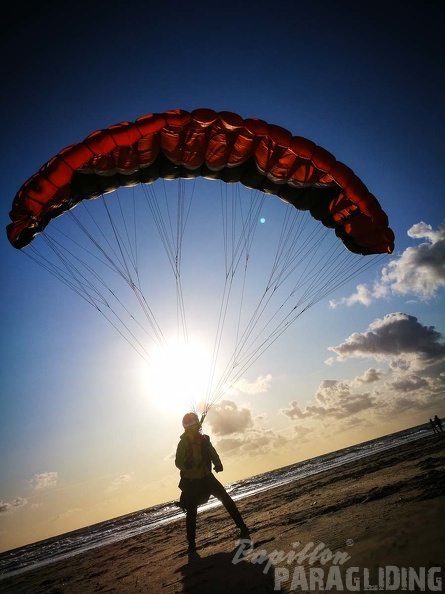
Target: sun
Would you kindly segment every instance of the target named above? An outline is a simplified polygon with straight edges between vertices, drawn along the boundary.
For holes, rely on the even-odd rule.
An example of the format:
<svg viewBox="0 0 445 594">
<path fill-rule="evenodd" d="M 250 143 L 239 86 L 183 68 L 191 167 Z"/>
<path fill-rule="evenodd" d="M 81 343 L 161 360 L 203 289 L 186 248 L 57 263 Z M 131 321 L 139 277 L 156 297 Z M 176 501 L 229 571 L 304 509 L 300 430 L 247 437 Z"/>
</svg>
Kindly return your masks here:
<svg viewBox="0 0 445 594">
<path fill-rule="evenodd" d="M 153 403 L 161 408 L 181 413 L 194 409 L 199 402 L 205 400 L 208 384 L 211 365 L 211 356 L 208 350 L 198 343 L 191 343 L 175 342 L 159 348 L 151 354 L 150 362 L 147 372 L 147 379 L 146 383 L 149 397 Z"/>
</svg>

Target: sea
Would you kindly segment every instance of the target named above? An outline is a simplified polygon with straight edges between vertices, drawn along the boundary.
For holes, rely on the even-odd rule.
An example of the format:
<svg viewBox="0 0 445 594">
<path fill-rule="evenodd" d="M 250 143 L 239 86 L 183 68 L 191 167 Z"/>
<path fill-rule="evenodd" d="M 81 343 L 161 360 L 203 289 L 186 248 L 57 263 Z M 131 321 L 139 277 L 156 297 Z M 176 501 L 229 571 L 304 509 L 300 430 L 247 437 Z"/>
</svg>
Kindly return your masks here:
<svg viewBox="0 0 445 594">
<path fill-rule="evenodd" d="M 175 501 L 171 501 L 134 512 L 28 545 L 0 553 L 0 580 L 76 555 L 85 551 L 123 540 L 152 530 L 160 526 L 174 522 L 184 517 L 183 513 L 178 507 Z M 236 500 L 252 496 L 263 491 L 329 470 L 366 457 L 431 435 L 431 427 L 428 423 L 391 434 L 274 470 L 225 485 L 232 498 Z M 212 497 L 208 503 L 199 507 L 200 512 L 222 504 Z"/>
</svg>

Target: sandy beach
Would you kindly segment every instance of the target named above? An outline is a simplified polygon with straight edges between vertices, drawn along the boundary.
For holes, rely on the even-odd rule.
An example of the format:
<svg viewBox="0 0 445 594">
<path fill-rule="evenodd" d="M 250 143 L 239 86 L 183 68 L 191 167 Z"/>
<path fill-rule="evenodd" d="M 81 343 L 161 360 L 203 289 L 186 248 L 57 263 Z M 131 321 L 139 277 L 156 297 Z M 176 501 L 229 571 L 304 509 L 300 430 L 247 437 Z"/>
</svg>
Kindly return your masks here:
<svg viewBox="0 0 445 594">
<path fill-rule="evenodd" d="M 431 436 L 308 478 L 239 501 L 238 505 L 251 530 L 253 548 L 246 543 L 237 546 L 237 531 L 222 506 L 198 515 L 198 555 L 187 558 L 183 520 L 117 543 L 101 547 L 0 581 L 0 592 L 7 594 L 85 594 L 93 593 L 143 594 L 191 592 L 197 594 L 205 593 L 296 591 L 368 591 L 368 585 L 380 591 L 421 590 L 419 585 L 424 578 L 426 591 L 443 591 L 437 578 L 444 577 L 445 434 Z"/>
</svg>

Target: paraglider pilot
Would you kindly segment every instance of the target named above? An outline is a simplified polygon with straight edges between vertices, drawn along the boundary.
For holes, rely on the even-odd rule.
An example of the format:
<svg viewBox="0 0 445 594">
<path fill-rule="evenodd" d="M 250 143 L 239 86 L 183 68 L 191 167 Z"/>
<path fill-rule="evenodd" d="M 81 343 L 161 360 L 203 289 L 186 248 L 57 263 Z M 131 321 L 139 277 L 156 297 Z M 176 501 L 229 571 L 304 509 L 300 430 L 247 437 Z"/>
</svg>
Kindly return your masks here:
<svg viewBox="0 0 445 594">
<path fill-rule="evenodd" d="M 188 554 L 196 552 L 196 525 L 198 505 L 206 503 L 211 495 L 217 498 L 223 504 L 240 531 L 239 539 L 250 539 L 249 531 L 236 505 L 223 486 L 212 473 L 212 462 L 215 472 L 223 471 L 223 466 L 219 457 L 208 436 L 201 433 L 201 422 L 195 413 L 187 413 L 184 417 L 182 423 L 185 431 L 181 436 L 176 452 L 175 465 L 180 471 L 180 478 L 179 486 L 181 493 L 179 505 L 186 513 L 186 532 L 188 544 Z"/>
<path fill-rule="evenodd" d="M 434 421 L 434 422 L 436 426 L 438 429 L 438 431 L 443 432 L 442 423 L 441 419 L 436 415 L 435 414 Z"/>
</svg>

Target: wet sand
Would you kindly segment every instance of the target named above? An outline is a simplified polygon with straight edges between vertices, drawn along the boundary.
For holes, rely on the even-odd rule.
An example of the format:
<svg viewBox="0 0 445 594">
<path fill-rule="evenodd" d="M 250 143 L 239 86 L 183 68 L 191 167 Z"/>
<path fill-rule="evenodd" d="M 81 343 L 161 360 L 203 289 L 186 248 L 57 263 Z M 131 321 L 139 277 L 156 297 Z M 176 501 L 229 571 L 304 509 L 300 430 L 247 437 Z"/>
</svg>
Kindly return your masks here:
<svg viewBox="0 0 445 594">
<path fill-rule="evenodd" d="M 366 591 L 367 585 L 378 587 L 379 573 L 383 591 L 401 591 L 404 579 L 408 590 L 419 590 L 414 574 L 400 568 L 413 568 L 418 580 L 430 569 L 430 582 L 425 577 L 426 591 L 433 591 L 428 586 L 435 585 L 440 574 L 444 579 L 445 435 L 433 435 L 367 458 L 239 501 L 238 505 L 251 531 L 254 548 L 237 544 L 237 531 L 223 507 L 199 514 L 197 536 L 198 554 L 189 559 L 185 552 L 186 547 L 183 520 L 117 543 L 101 547 L 0 581 L 0 592 L 7 594 L 86 594 L 94 593 L 145 594 L 190 592 L 194 594 L 211 593 L 294 591 L 342 591 Z M 393 588 L 400 578 L 400 588 Z"/>
</svg>

